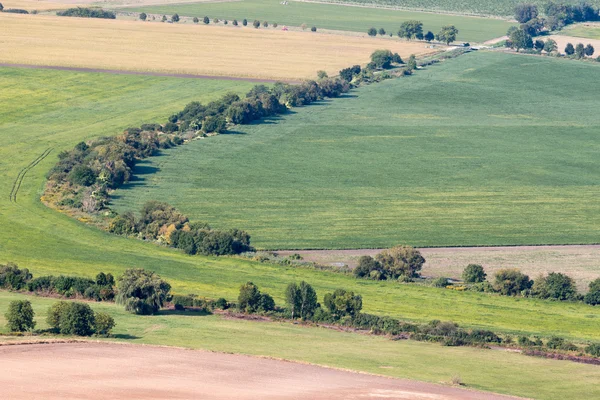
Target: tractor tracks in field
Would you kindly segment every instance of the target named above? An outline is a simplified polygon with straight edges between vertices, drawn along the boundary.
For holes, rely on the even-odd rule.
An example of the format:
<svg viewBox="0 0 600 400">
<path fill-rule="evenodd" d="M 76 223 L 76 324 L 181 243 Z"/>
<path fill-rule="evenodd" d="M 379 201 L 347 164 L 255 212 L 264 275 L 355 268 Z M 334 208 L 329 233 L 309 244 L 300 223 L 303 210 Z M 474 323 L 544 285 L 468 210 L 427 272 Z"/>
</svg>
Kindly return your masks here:
<svg viewBox="0 0 600 400">
<path fill-rule="evenodd" d="M 25 167 L 21 169 L 14 181 L 12 187 L 9 197 L 9 201 L 16 203 L 17 201 L 17 196 L 18 192 L 27 173 L 37 165 L 44 159 L 52 152 L 53 148 L 47 148 L 42 154 L 37 157 Z"/>
</svg>

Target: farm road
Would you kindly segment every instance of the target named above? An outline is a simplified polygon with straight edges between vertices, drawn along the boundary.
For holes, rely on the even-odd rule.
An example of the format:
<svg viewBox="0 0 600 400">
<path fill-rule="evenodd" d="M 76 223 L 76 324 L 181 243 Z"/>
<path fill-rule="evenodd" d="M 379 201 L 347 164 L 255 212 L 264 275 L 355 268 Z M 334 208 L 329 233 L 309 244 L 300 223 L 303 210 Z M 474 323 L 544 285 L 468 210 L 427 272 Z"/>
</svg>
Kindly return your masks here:
<svg viewBox="0 0 600 400">
<path fill-rule="evenodd" d="M 424 400 L 453 400 L 462 399 L 495 400 L 510 399 L 510 397 L 440 385 L 343 371 L 316 366 L 256 357 L 163 347 L 91 343 L 64 343 L 56 344 L 13 345 L 0 347 L 0 383 L 3 398 L 15 400 L 36 398 L 51 399 L 189 399 L 284 399 L 343 400 L 372 398 Z"/>
</svg>

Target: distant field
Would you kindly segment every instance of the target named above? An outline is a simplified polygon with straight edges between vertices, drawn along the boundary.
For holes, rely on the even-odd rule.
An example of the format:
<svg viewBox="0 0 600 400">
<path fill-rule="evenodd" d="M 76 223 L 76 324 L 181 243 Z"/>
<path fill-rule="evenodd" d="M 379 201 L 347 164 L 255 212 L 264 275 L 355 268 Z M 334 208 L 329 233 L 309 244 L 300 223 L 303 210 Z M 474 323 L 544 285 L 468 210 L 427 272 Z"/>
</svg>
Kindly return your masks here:
<svg viewBox="0 0 600 400">
<path fill-rule="evenodd" d="M 559 51 L 564 55 L 564 50 L 568 43 L 570 43 L 574 46 L 581 43 L 586 47 L 589 43 L 594 47 L 595 51 L 592 57 L 595 58 L 600 55 L 600 39 L 596 39 L 585 37 L 575 37 L 575 32 L 572 33 L 574 34 L 570 36 L 565 35 L 561 30 L 560 35 L 552 35 L 548 38 L 555 40 Z M 588 36 L 593 36 L 594 31 L 587 31 Z M 584 34 L 587 32 L 583 31 L 584 32 L 576 32 Z M 600 29 L 598 31 L 600 34 Z"/>
<path fill-rule="evenodd" d="M 557 33 L 560 35 L 563 36 L 574 36 L 572 37 L 600 40 L 600 23 L 582 23 L 584 24 L 579 24 L 568 26 Z"/>
<path fill-rule="evenodd" d="M 31 15 L 0 14 L 0 32 L 3 50 L 0 54 L 0 63 L 28 64 L 144 71 L 294 80 L 305 78 L 315 78 L 317 70 L 323 70 L 335 75 L 340 69 L 356 64 L 366 64 L 372 52 L 380 48 L 388 48 L 406 58 L 411 54 L 421 54 L 431 52 L 423 43 L 332 35 L 308 32 L 285 32 L 273 30 L 195 25 L 153 23 L 137 21 L 109 20 Z"/>
<path fill-rule="evenodd" d="M 1 2 L 5 9 L 13 8 L 16 9 L 24 9 L 30 11 L 36 10 L 39 11 L 43 11 L 63 9 L 85 4 L 86 0 L 81 1 L 59 0 L 52 1 L 40 0 L 6 0 Z"/>
<path fill-rule="evenodd" d="M 175 13 L 186 16 L 196 16 L 200 18 L 206 15 L 212 18 L 226 19 L 231 20 L 236 19 L 240 21 L 245 18 L 251 22 L 255 19 L 283 25 L 299 26 L 304 23 L 309 27 L 314 26 L 321 28 L 361 32 L 365 34 L 370 27 L 383 28 L 389 33 L 397 34 L 400 25 L 403 21 L 415 19 L 423 22 L 425 31 L 430 30 L 436 34 L 443 25 L 455 25 L 459 30 L 458 41 L 481 42 L 504 35 L 509 27 L 514 24 L 501 20 L 428 13 L 343 6 L 290 1 L 285 5 L 281 5 L 278 0 L 242 0 L 227 2 L 209 2 L 178 4 L 172 4 L 157 6 L 138 6 L 130 10 L 163 15 L 171 15 Z"/>
<path fill-rule="evenodd" d="M 425 0 L 321 0 L 325 2 L 340 3 L 345 3 L 361 5 L 372 5 L 389 6 L 422 10 L 435 11 L 445 11 L 459 13 L 466 13 L 484 15 L 493 15 L 510 17 L 514 17 L 514 7 L 524 2 L 521 0 Z M 536 4 L 541 10 L 548 1 L 544 0 L 531 0 L 526 3 Z M 579 4 L 581 0 L 564 0 L 560 3 L 573 4 Z M 591 0 L 586 2 L 598 6 L 600 2 L 599 0 Z"/>
<path fill-rule="evenodd" d="M 121 307 L 105 303 L 91 303 L 94 310 L 109 312 L 116 320 L 115 335 L 118 341 L 127 343 L 167 345 L 232 353 L 267 356 L 373 373 L 386 376 L 413 379 L 448 385 L 453 377 L 458 376 L 468 389 L 477 389 L 547 400 L 591 399 L 600 397 L 600 369 L 596 366 L 524 356 L 516 353 L 464 347 L 444 347 L 438 344 L 402 340 L 394 341 L 381 337 L 341 332 L 320 328 L 304 327 L 287 323 L 254 322 L 226 319 L 219 316 L 196 316 L 192 313 L 166 312 L 156 316 L 141 317 L 125 313 Z M 46 328 L 45 315 L 48 308 L 56 299 L 39 298 L 0 291 L 0 332 L 5 330 L 4 313 L 10 300 L 29 298 L 32 302 L 40 329 Z M 166 357 L 164 362 L 177 362 L 177 357 Z M 106 362 L 109 352 L 103 356 L 99 363 Z M 0 342 L 17 339 L 0 337 Z M 77 354 L 66 350 L 61 354 Z M 155 375 L 144 375 L 145 380 Z M 138 353 L 136 360 L 143 359 Z"/>
<path fill-rule="evenodd" d="M 454 246 L 599 243 L 600 221 L 598 143 L 600 65 L 564 60 L 493 53 L 475 53 L 417 72 L 415 76 L 388 81 L 356 90 L 351 96 L 300 109 L 272 123 L 238 128 L 239 134 L 200 140 L 145 161 L 144 166 L 160 170 L 117 192 L 116 209 L 137 211 L 146 200 L 161 198 L 177 206 L 192 218 L 223 227 L 242 227 L 251 233 L 254 245 L 266 249 L 355 248 L 380 248 L 402 243 L 418 246 Z"/>
</svg>

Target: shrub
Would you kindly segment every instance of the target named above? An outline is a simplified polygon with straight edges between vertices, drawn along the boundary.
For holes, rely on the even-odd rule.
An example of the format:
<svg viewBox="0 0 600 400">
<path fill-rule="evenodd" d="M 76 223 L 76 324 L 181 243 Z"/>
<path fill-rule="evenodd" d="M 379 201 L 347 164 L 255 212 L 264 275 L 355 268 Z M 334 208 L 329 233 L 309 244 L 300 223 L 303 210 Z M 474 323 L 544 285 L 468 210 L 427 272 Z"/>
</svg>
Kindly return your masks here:
<svg viewBox="0 0 600 400">
<path fill-rule="evenodd" d="M 213 21 L 213 23 L 217 24 L 218 22 L 219 24 L 219 19 L 218 18 L 214 18 Z"/>
<path fill-rule="evenodd" d="M 243 26 L 247 26 L 248 21 L 246 20 L 248 19 L 243 19 L 242 24 Z"/>
<path fill-rule="evenodd" d="M 530 280 L 528 276 L 515 269 L 504 269 L 496 271 L 495 276 L 495 281 L 494 285 L 495 289 L 503 295 L 515 296 L 519 294 L 523 291 L 531 288 L 534 282 Z"/>
<path fill-rule="evenodd" d="M 125 306 L 126 310 L 132 313 L 143 315 L 155 314 L 164 304 L 168 299 L 171 287 L 167 282 L 161 279 L 158 275 L 153 272 L 142 269 L 127 269 L 121 277 L 119 277 L 117 285 L 118 289 L 118 293 L 116 297 L 116 302 Z"/>
<path fill-rule="evenodd" d="M 383 69 L 387 69 L 391 67 L 392 60 L 393 56 L 392 52 L 388 50 L 375 50 L 371 55 L 371 60 L 374 64 L 376 68 Z"/>
<path fill-rule="evenodd" d="M 229 306 L 229 304 L 226 299 L 222 298 L 218 298 L 213 304 L 213 307 L 217 309 L 221 309 L 224 310 L 228 308 Z"/>
<path fill-rule="evenodd" d="M 3 11 L 1 12 L 7 13 L 24 14 L 28 14 L 30 13 L 26 10 L 22 9 L 3 9 Z"/>
<path fill-rule="evenodd" d="M 68 177 L 69 181 L 73 184 L 84 186 L 89 186 L 95 183 L 96 179 L 96 175 L 94 171 L 89 167 L 85 165 L 80 164 L 73 168 Z"/>
<path fill-rule="evenodd" d="M 267 312 L 275 309 L 275 304 L 273 298 L 269 295 L 265 293 L 261 293 L 258 289 L 258 287 L 251 282 L 241 285 L 238 298 L 238 307 L 240 311 L 249 313 L 260 312 Z"/>
<path fill-rule="evenodd" d="M 378 33 L 381 37 L 382 36 L 386 35 L 386 32 L 384 28 L 380 28 L 378 31 Z"/>
<path fill-rule="evenodd" d="M 235 18 L 232 22 L 232 25 L 237 26 L 238 26 L 238 22 Z"/>
<path fill-rule="evenodd" d="M 584 302 L 587 304 L 594 305 L 600 305 L 600 277 L 589 284 L 589 290 L 587 294 L 586 294 L 584 298 Z"/>
<path fill-rule="evenodd" d="M 97 335 L 105 336 L 109 336 L 113 327 L 115 326 L 115 322 L 113 318 L 108 314 L 104 312 L 96 312 L 94 318 L 94 330 Z"/>
<path fill-rule="evenodd" d="M 220 116 L 208 116 L 204 121 L 202 125 L 202 131 L 206 133 L 210 133 L 214 132 L 217 133 L 221 133 L 225 131 L 226 125 L 226 121 L 224 117 Z"/>
<path fill-rule="evenodd" d="M 439 288 L 444 288 L 449 285 L 449 281 L 448 278 L 443 277 L 439 277 L 432 282 L 432 286 Z"/>
<path fill-rule="evenodd" d="M 408 246 L 397 246 L 383 251 L 376 256 L 376 260 L 380 263 L 388 279 L 396 279 L 403 275 L 411 278 L 418 277 L 421 269 L 425 261 L 420 252 L 412 247 Z"/>
<path fill-rule="evenodd" d="M 59 329 L 61 334 L 83 336 L 91 336 L 94 332 L 94 313 L 90 306 L 84 303 L 72 302 L 60 308 L 59 323 Z"/>
<path fill-rule="evenodd" d="M 166 15 L 163 15 L 161 20 L 162 22 L 166 22 L 167 20 L 167 19 Z"/>
<path fill-rule="evenodd" d="M 339 74 L 341 78 L 347 81 L 347 82 L 351 82 L 353 80 L 354 76 L 358 75 L 361 71 L 361 69 L 360 65 L 354 65 L 354 66 L 340 70 Z"/>
<path fill-rule="evenodd" d="M 317 27 L 316 26 L 312 26 L 311 28 L 311 32 L 316 32 L 317 31 Z"/>
<path fill-rule="evenodd" d="M 549 298 L 559 300 L 574 300 L 578 298 L 577 290 L 573 279 L 566 275 L 561 273 L 556 273 L 552 272 L 546 277 L 541 277 L 534 282 L 532 289 L 534 296 L 542 298 Z"/>
<path fill-rule="evenodd" d="M 267 28 L 269 25 L 267 21 L 265 21 L 262 23 L 263 27 Z"/>
<path fill-rule="evenodd" d="M 3 288 L 13 290 L 19 290 L 25 287 L 28 281 L 32 280 L 32 275 L 28 269 L 19 269 L 18 265 L 11 263 L 6 264 L 8 265 L 0 265 L 0 288 Z"/>
<path fill-rule="evenodd" d="M 585 349 L 585 352 L 595 357 L 600 357 L 600 343 L 589 344 Z"/>
<path fill-rule="evenodd" d="M 0 11 L 3 11 L 4 7 L 1 2 L 0 4 Z"/>
<path fill-rule="evenodd" d="M 176 13 L 172 15 L 171 20 L 171 21 L 175 23 L 178 22 L 179 22 L 180 18 L 178 14 Z"/>
<path fill-rule="evenodd" d="M 12 332 L 23 332 L 31 330 L 35 327 L 36 323 L 34 319 L 35 314 L 29 300 L 17 300 L 9 302 L 9 307 L 7 312 L 5 315 L 7 322 L 8 329 Z"/>
<path fill-rule="evenodd" d="M 260 21 L 256 20 L 254 20 L 253 24 L 254 28 L 259 28 L 260 26 Z"/>
<path fill-rule="evenodd" d="M 129 235 L 133 234 L 137 232 L 136 226 L 136 222 L 135 218 L 133 214 L 129 212 L 116 216 L 109 224 L 108 231 L 115 234 L 120 235 Z"/>
<path fill-rule="evenodd" d="M 582 43 L 578 43 L 575 48 L 575 57 L 579 59 L 584 58 L 585 56 L 585 48 L 583 44 Z"/>
<path fill-rule="evenodd" d="M 548 52 L 546 53 L 550 53 L 557 50 L 557 45 L 555 41 L 551 39 L 548 39 L 544 44 L 544 51 Z"/>
<path fill-rule="evenodd" d="M 374 27 L 370 27 L 372 28 L 369 28 L 367 32 L 369 36 L 376 36 L 377 34 L 377 29 Z"/>
<path fill-rule="evenodd" d="M 143 21 L 146 21 L 147 17 L 147 14 L 143 12 L 139 14 L 139 19 Z"/>
<path fill-rule="evenodd" d="M 333 293 L 329 293 L 324 296 L 324 306 L 334 318 L 338 319 L 347 316 L 353 316 L 359 313 L 362 308 L 362 297 L 359 295 L 355 295 L 353 291 L 347 291 L 343 289 L 336 289 Z"/>
<path fill-rule="evenodd" d="M 467 283 L 480 283 L 485 281 L 487 275 L 484 270 L 483 266 L 476 264 L 469 264 L 464 270 L 462 276 L 463 280 Z"/>
<path fill-rule="evenodd" d="M 210 22 L 210 21 L 209 17 L 205 16 L 204 18 L 203 16 L 203 23 L 205 24 L 209 24 Z"/>
</svg>

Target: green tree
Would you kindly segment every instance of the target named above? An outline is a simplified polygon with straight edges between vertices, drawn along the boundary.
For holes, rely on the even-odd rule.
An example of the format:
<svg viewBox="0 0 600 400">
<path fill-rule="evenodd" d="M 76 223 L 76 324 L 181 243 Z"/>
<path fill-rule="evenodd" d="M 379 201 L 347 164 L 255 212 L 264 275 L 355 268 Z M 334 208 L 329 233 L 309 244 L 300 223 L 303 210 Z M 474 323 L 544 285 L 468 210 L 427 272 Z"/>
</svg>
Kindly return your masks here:
<svg viewBox="0 0 600 400">
<path fill-rule="evenodd" d="M 259 28 L 260 26 L 260 21 L 256 20 L 254 20 L 253 24 L 254 28 Z"/>
<path fill-rule="evenodd" d="M 261 294 L 256 285 L 251 282 L 247 282 L 247 283 L 241 286 L 239 291 L 238 302 L 238 307 L 240 311 L 247 312 L 255 312 L 258 310 L 261 299 Z"/>
<path fill-rule="evenodd" d="M 108 314 L 104 312 L 96 312 L 94 320 L 94 329 L 96 334 L 99 335 L 106 336 L 110 335 L 111 331 L 115 327 L 115 322 L 113 318 Z"/>
<path fill-rule="evenodd" d="M 362 308 L 362 298 L 360 295 L 356 295 L 351 291 L 347 291 L 343 289 L 336 289 L 333 293 L 329 293 L 324 296 L 324 305 L 332 315 L 338 319 L 348 315 L 353 316 L 359 313 Z"/>
<path fill-rule="evenodd" d="M 427 42 L 431 42 L 433 39 L 434 41 L 435 35 L 430 31 L 428 31 L 424 36 L 424 38 Z"/>
<path fill-rule="evenodd" d="M 459 32 L 457 28 L 455 26 L 451 25 L 449 26 L 444 26 L 436 36 L 437 40 L 445 43 L 448 45 L 456 40 L 456 37 Z"/>
<path fill-rule="evenodd" d="M 377 29 L 374 27 L 370 27 L 372 28 L 369 28 L 367 32 L 369 36 L 376 36 L 377 34 Z"/>
<path fill-rule="evenodd" d="M 147 17 L 147 14 L 143 12 L 139 14 L 139 19 L 143 21 L 146 21 Z"/>
<path fill-rule="evenodd" d="M 328 77 L 328 76 L 327 72 L 323 70 L 319 70 L 318 72 L 317 70 L 317 76 L 319 80 L 323 79 Z"/>
<path fill-rule="evenodd" d="M 199 21 L 198 17 L 194 17 L 193 19 L 193 23 L 195 24 L 199 23 Z"/>
<path fill-rule="evenodd" d="M 567 43 L 567 44 L 564 50 L 565 54 L 566 54 L 570 56 L 574 54 L 575 53 L 575 49 L 573 45 L 571 43 Z"/>
<path fill-rule="evenodd" d="M 395 279 L 401 276 L 414 277 L 418 277 L 425 260 L 419 251 L 409 246 L 397 246 L 383 251 L 376 256 L 376 260 L 381 264 L 386 274 L 391 279 Z"/>
<path fill-rule="evenodd" d="M 543 50 L 545 45 L 543 41 L 538 39 L 534 41 L 534 49 L 540 52 Z"/>
<path fill-rule="evenodd" d="M 206 133 L 210 133 L 214 132 L 217 133 L 221 133 L 225 131 L 226 127 L 226 121 L 224 117 L 220 115 L 214 116 L 208 116 L 204 121 L 202 125 L 202 131 Z"/>
<path fill-rule="evenodd" d="M 515 15 L 515 19 L 520 23 L 526 23 L 531 20 L 538 16 L 538 10 L 536 5 L 532 4 L 520 4 L 515 7 L 514 11 Z"/>
<path fill-rule="evenodd" d="M 9 302 L 9 307 L 7 312 L 5 315 L 7 322 L 8 329 L 12 332 L 23 332 L 31 330 L 35 327 L 36 323 L 34 319 L 35 314 L 29 300 L 17 300 Z"/>
<path fill-rule="evenodd" d="M 406 66 L 406 70 L 409 72 L 411 72 L 417 69 L 417 65 L 416 58 L 414 54 L 411 54 L 407 62 Z"/>
<path fill-rule="evenodd" d="M 535 281 L 532 287 L 532 291 L 535 296 L 542 298 L 549 298 L 559 300 L 573 300 L 577 298 L 577 291 L 574 280 L 568 276 L 561 273 L 556 273 L 552 272 L 546 277 L 541 277 Z"/>
<path fill-rule="evenodd" d="M 9 263 L 6 265 L 0 265 L 0 288 L 4 288 L 14 290 L 19 290 L 23 288 L 27 283 L 33 277 L 27 268 L 21 269 L 14 263 Z"/>
<path fill-rule="evenodd" d="M 238 26 L 238 22 L 237 19 L 235 19 L 232 21 L 232 25 L 237 26 Z"/>
<path fill-rule="evenodd" d="M 95 183 L 96 179 L 96 174 L 93 169 L 85 165 L 79 164 L 69 173 L 68 180 L 73 184 L 84 186 L 90 186 Z"/>
<path fill-rule="evenodd" d="M 585 48 L 584 52 L 586 56 L 593 56 L 593 55 L 595 51 L 594 47 L 590 44 L 588 44 Z"/>
<path fill-rule="evenodd" d="M 554 40 L 550 39 L 548 39 L 544 44 L 544 51 L 547 51 L 545 52 L 550 53 L 557 50 L 557 44 Z"/>
<path fill-rule="evenodd" d="M 161 20 L 162 22 L 166 22 L 167 20 L 167 19 L 166 15 L 163 15 Z"/>
<path fill-rule="evenodd" d="M 291 318 L 294 319 L 298 316 L 298 311 L 300 308 L 300 301 L 301 303 L 300 294 L 300 290 L 298 285 L 294 282 L 289 284 L 286 288 L 285 293 L 285 299 L 287 307 L 291 314 Z"/>
<path fill-rule="evenodd" d="M 47 314 L 47 318 L 46 320 L 48 325 L 59 332 L 60 332 L 60 319 L 62 314 L 70 307 L 70 303 L 64 301 L 60 301 L 56 303 L 49 307 Z"/>
<path fill-rule="evenodd" d="M 311 285 L 304 281 L 302 281 L 299 286 L 300 300 L 299 315 L 301 319 L 306 320 L 311 318 L 318 306 L 318 302 L 317 293 Z"/>
<path fill-rule="evenodd" d="M 403 38 L 410 40 L 418 36 L 422 37 L 423 33 L 423 22 L 415 20 L 409 20 L 411 21 L 406 21 L 402 23 L 398 32 L 398 37 Z"/>
<path fill-rule="evenodd" d="M 317 31 L 317 27 L 316 26 L 312 26 L 311 28 L 311 32 L 316 32 Z"/>
<path fill-rule="evenodd" d="M 582 43 L 578 43 L 575 48 L 575 57 L 578 59 L 584 58 L 585 56 L 585 48 L 583 44 Z"/>
<path fill-rule="evenodd" d="M 374 64 L 376 68 L 385 69 L 390 68 L 393 58 L 393 53 L 389 50 L 375 50 L 371 55 L 371 60 L 373 64 Z"/>
<path fill-rule="evenodd" d="M 487 274 L 485 273 L 484 269 L 481 265 L 475 264 L 469 264 L 464 270 L 462 274 L 463 280 L 468 283 L 476 283 L 485 282 Z"/>
<path fill-rule="evenodd" d="M 267 21 L 265 21 L 262 23 L 263 27 L 267 28 L 269 25 Z"/>
<path fill-rule="evenodd" d="M 172 22 L 177 23 L 175 22 L 179 22 L 180 18 L 178 14 L 176 12 L 171 18 Z"/>
<path fill-rule="evenodd" d="M 210 22 L 210 20 L 208 16 L 204 16 L 203 21 L 204 24 L 209 24 Z"/>
<path fill-rule="evenodd" d="M 118 278 L 117 285 L 118 292 L 116 296 L 116 303 L 124 305 L 126 310 L 132 313 L 143 315 L 155 314 L 165 303 L 169 297 L 171 285 L 159 277 L 156 273 L 139 268 L 140 269 L 128 269 Z"/>
<path fill-rule="evenodd" d="M 515 269 L 503 269 L 496 271 L 495 276 L 494 288 L 503 295 L 514 296 L 519 295 L 522 291 L 532 288 L 533 283 L 528 276 Z"/>
<path fill-rule="evenodd" d="M 600 305 L 600 278 L 598 278 L 590 283 L 589 286 L 589 290 L 587 294 L 586 294 L 584 298 L 584 302 L 587 304 L 594 305 Z"/>
<path fill-rule="evenodd" d="M 384 34 L 385 36 L 386 32 L 384 28 L 380 28 L 378 31 L 379 35 L 383 36 Z"/>
<path fill-rule="evenodd" d="M 354 268 L 353 273 L 356 277 L 362 278 L 366 277 L 370 277 L 372 272 L 376 271 L 380 273 L 375 276 L 379 279 L 383 279 L 386 277 L 382 273 L 382 268 L 378 261 L 376 261 L 373 257 L 369 256 L 361 256 L 359 259 L 358 265 Z"/>
<path fill-rule="evenodd" d="M 243 27 L 244 26 L 247 26 L 248 21 L 246 21 L 248 20 L 244 18 L 242 22 Z"/>
<path fill-rule="evenodd" d="M 94 333 L 94 327 L 95 319 L 94 312 L 88 304 L 76 302 L 67 304 L 69 305 L 62 310 L 59 319 L 60 333 L 66 335 L 89 336 Z"/>
<path fill-rule="evenodd" d="M 516 49 L 517 53 L 521 49 L 528 49 L 533 47 L 533 41 L 530 35 L 526 33 L 523 29 L 516 29 L 511 32 L 509 39 L 511 44 L 511 48 Z"/>
</svg>

